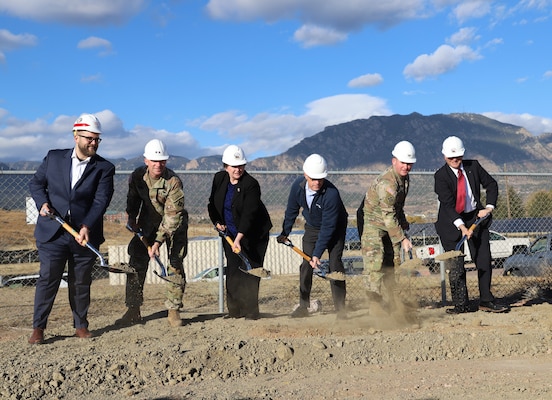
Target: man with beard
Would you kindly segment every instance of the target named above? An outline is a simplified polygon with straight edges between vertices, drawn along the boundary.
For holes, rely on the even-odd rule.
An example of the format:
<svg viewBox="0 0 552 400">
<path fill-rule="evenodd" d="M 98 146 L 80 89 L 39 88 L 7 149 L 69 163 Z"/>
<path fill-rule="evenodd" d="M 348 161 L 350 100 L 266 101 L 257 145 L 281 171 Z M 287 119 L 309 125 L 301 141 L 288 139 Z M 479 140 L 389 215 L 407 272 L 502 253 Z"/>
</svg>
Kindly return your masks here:
<svg viewBox="0 0 552 400">
<path fill-rule="evenodd" d="M 29 340 L 30 345 L 44 343 L 44 332 L 66 265 L 68 270 L 68 293 L 76 336 L 80 338 L 89 338 L 93 335 L 88 329 L 88 321 L 87 316 L 90 303 L 90 288 L 92 280 L 92 269 L 97 256 L 86 247 L 87 242 L 98 248 L 103 241 L 103 216 L 111 200 L 114 190 L 113 179 L 116 167 L 96 153 L 100 143 L 101 127 L 100 121 L 93 114 L 82 114 L 73 125 L 73 133 L 75 144 L 74 149 L 50 150 L 30 182 L 29 189 L 39 212 L 35 235 L 40 261 L 40 276 L 37 282 L 34 303 L 33 332 Z M 55 214 L 61 217 L 79 233 L 75 238 L 56 221 L 49 218 L 47 214 Z"/>
</svg>

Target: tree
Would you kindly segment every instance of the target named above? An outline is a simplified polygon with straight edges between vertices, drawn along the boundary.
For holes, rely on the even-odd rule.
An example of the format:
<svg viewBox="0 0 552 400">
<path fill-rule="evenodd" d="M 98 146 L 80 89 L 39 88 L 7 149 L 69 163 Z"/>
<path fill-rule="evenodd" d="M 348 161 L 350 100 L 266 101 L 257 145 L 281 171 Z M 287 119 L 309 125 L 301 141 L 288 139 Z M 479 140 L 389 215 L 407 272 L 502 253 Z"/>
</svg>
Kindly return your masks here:
<svg viewBox="0 0 552 400">
<path fill-rule="evenodd" d="M 520 218 L 525 216 L 525 210 L 521 196 L 519 194 L 512 186 L 508 186 L 505 194 L 500 194 L 497 202 L 497 206 L 495 211 L 493 211 L 493 217 L 497 219 L 501 219 Z"/>
<path fill-rule="evenodd" d="M 550 191 L 541 190 L 536 192 L 531 195 L 527 202 L 526 207 L 527 212 L 526 213 L 528 217 L 539 217 L 552 216 L 552 192 Z"/>
</svg>

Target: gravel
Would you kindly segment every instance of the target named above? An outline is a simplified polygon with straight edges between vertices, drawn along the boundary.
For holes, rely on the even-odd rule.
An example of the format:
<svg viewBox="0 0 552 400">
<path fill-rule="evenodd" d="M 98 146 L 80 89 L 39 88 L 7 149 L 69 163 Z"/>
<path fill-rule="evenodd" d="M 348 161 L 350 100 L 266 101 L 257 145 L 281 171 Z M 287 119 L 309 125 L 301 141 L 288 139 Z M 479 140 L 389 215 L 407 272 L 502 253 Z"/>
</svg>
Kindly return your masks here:
<svg viewBox="0 0 552 400">
<path fill-rule="evenodd" d="M 74 338 L 66 295 L 61 289 L 42 345 L 28 345 L 27 340 L 31 333 L 32 289 L 7 292 L 1 288 L 2 312 L 0 330 L 0 398 L 5 399 L 279 399 L 311 398 L 316 399 L 487 399 L 552 398 L 552 306 L 548 298 L 541 298 L 502 314 L 479 312 L 450 316 L 441 308 L 415 308 L 404 305 L 391 314 L 374 304 L 351 310 L 346 320 L 338 320 L 329 306 L 306 318 L 294 319 L 277 302 L 261 305 L 261 320 L 227 319 L 213 311 L 204 312 L 206 299 L 213 295 L 205 285 L 189 284 L 185 296 L 184 327 L 169 328 L 160 288 L 148 288 L 142 313 L 145 323 L 123 328 L 112 325 L 123 314 L 122 287 L 108 288 L 93 286 L 93 301 L 90 315 L 92 339 Z M 274 286 L 273 298 L 278 298 L 277 278 L 262 282 L 265 291 Z"/>
</svg>

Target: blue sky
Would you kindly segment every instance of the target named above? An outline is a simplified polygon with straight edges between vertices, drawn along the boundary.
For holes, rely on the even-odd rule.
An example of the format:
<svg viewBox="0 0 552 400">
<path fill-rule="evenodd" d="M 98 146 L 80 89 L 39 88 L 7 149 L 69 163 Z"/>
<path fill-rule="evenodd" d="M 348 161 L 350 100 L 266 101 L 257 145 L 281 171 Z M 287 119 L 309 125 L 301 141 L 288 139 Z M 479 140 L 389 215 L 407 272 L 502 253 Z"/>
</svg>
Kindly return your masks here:
<svg viewBox="0 0 552 400">
<path fill-rule="evenodd" d="M 170 0 L 1 0 L 0 5 L 0 161 L 41 160 L 50 148 L 73 147 L 71 128 L 78 115 L 85 112 L 98 115 L 104 131 L 99 153 L 108 158 L 131 158 L 141 155 L 146 141 L 156 137 L 166 142 L 170 153 L 190 158 L 221 153 L 226 145 L 242 145 L 249 159 L 280 153 L 328 126 L 374 115 L 410 114 L 415 111 L 425 115 L 465 112 L 480 113 L 500 121 L 522 126 L 535 135 L 552 131 L 552 41 L 552 0 L 493 1 L 417 0 Z"/>
</svg>

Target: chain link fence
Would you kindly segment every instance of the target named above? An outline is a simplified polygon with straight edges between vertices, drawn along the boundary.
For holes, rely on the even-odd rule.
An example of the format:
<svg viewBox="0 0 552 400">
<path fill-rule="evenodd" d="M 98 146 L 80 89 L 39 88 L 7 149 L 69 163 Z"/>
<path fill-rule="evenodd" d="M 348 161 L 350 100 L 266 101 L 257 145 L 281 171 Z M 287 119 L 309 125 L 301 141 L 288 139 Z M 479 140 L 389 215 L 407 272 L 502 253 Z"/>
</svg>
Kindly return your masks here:
<svg viewBox="0 0 552 400">
<path fill-rule="evenodd" d="M 493 291 L 498 298 L 514 298 L 524 293 L 534 296 L 550 289 L 552 278 L 552 247 L 547 235 L 552 229 L 552 193 L 551 174 L 539 173 L 493 173 L 499 184 L 500 196 L 492 225 Z M 412 172 L 410 191 L 406 203 L 405 211 L 411 224 L 410 232 L 415 254 L 422 261 L 414 268 L 401 268 L 397 270 L 397 291 L 400 296 L 423 306 L 441 305 L 448 300 L 448 278 L 440 263 L 434 257 L 442 251 L 433 224 L 436 218 L 438 204 L 433 188 L 433 172 Z M 33 234 L 37 211 L 28 191 L 28 183 L 34 172 L 22 171 L 0 171 L 0 221 L 2 233 L 0 237 L 0 296 L 18 296 L 18 288 L 35 285 L 39 267 L 39 262 Z M 212 295 L 206 300 L 205 311 L 222 312 L 223 306 L 220 296 L 223 291 L 217 277 L 224 264 L 221 242 L 211 224 L 207 212 L 207 203 L 214 171 L 177 171 L 184 184 L 185 200 L 189 216 L 189 251 L 184 263 L 189 285 L 204 285 Z M 288 247 L 277 243 L 276 236 L 280 231 L 290 186 L 302 172 L 250 171 L 260 183 L 263 200 L 269 210 L 274 226 L 264 268 L 271 271 L 272 279 L 287 279 L 289 288 L 277 300 L 291 310 L 299 298 L 298 275 L 301 258 Z M 365 288 L 359 238 L 356 228 L 356 211 L 367 188 L 379 172 L 340 171 L 331 173 L 328 177 L 339 189 L 349 214 L 349 224 L 346 247 L 343 259 L 347 270 L 347 302 L 352 307 L 360 306 L 365 300 Z M 115 178 L 115 195 L 104 218 L 106 241 L 99 250 L 109 263 L 128 262 L 126 247 L 132 234 L 125 229 L 126 219 L 125 209 L 128 177 L 131 171 L 117 171 Z M 125 275 L 109 273 L 98 264 L 95 266 L 93 288 L 110 288 L 114 290 L 113 301 L 123 304 Z M 331 307 L 331 295 L 328 280 L 314 278 L 312 296 Z M 466 260 L 470 297 L 478 297 L 477 274 L 468 254 Z M 290 240 L 300 248 L 303 222 L 299 217 Z M 262 287 L 269 285 L 270 280 L 263 280 L 261 284 L 260 303 L 266 305 L 275 300 L 273 295 L 265 294 Z M 164 281 L 151 272 L 147 279 L 147 285 L 164 285 Z M 166 253 L 162 249 L 161 260 L 167 264 Z M 152 261 L 149 272 L 159 267 Z"/>
</svg>

